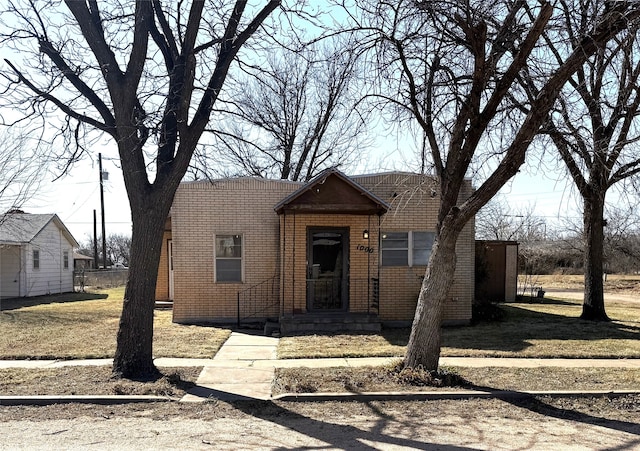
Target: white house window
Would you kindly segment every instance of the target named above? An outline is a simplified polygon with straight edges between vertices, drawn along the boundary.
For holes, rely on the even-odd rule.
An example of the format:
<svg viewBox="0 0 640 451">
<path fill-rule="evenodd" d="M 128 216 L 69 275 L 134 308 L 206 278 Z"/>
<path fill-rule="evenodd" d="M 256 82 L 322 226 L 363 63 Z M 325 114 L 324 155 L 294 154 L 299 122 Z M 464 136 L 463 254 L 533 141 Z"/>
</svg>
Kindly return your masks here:
<svg viewBox="0 0 640 451">
<path fill-rule="evenodd" d="M 242 235 L 217 235 L 215 238 L 215 278 L 216 282 L 242 282 Z"/>
<path fill-rule="evenodd" d="M 381 245 L 382 253 L 381 260 L 382 266 L 427 266 L 436 233 L 423 231 L 410 231 L 408 232 L 383 232 L 381 235 Z"/>
<path fill-rule="evenodd" d="M 33 250 L 33 269 L 39 269 L 40 267 L 40 255 L 39 250 Z"/>
<path fill-rule="evenodd" d="M 68 251 L 64 251 L 63 254 L 63 268 L 66 270 L 70 269 L 69 268 L 69 255 Z"/>
</svg>

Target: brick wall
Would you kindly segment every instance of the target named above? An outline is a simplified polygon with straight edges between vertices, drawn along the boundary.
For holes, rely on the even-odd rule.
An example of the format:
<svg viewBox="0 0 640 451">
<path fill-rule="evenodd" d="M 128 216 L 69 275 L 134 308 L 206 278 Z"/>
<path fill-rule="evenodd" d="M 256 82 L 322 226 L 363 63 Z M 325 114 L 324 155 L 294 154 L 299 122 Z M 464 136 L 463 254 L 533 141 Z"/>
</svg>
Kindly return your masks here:
<svg viewBox="0 0 640 451">
<path fill-rule="evenodd" d="M 174 266 L 174 322 L 204 322 L 235 321 L 237 313 L 237 292 L 250 286 L 277 275 L 279 246 L 279 226 L 278 217 L 273 209 L 276 203 L 302 185 L 285 181 L 242 178 L 213 182 L 193 182 L 181 184 L 176 194 L 171 213 Z M 243 247 L 243 283 L 215 283 L 214 248 L 216 234 L 242 235 Z"/>
<path fill-rule="evenodd" d="M 381 230 L 385 232 L 396 232 L 419 231 L 435 232 L 439 202 L 439 186 L 436 180 L 429 176 L 415 174 L 389 173 L 352 177 L 352 179 L 389 204 L 392 208 L 381 218 Z M 380 266 L 380 315 L 383 321 L 393 322 L 398 321 L 403 322 L 411 320 L 414 314 L 421 283 L 427 266 L 401 267 Z M 445 308 L 443 321 L 450 323 L 461 323 L 470 321 L 474 284 L 474 263 L 475 258 L 474 223 L 470 222 L 465 228 L 459 238 L 457 245 L 457 263 L 454 279 Z M 461 200 L 467 198 L 472 192 L 471 182 L 467 181 L 461 194 Z"/>
</svg>

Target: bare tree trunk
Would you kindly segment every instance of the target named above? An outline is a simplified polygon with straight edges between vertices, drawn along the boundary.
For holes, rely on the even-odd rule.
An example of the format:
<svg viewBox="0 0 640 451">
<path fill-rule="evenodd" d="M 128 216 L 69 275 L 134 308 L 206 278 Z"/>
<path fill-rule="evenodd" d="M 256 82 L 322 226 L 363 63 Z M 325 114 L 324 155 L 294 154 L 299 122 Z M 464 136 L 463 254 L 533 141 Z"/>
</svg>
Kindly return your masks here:
<svg viewBox="0 0 640 451">
<path fill-rule="evenodd" d="M 584 198 L 584 237 L 585 243 L 584 266 L 584 273 L 585 289 L 583 307 L 581 318 L 596 321 L 611 321 L 605 312 L 603 279 L 604 237 L 604 190 L 596 190 L 596 193 Z"/>
<path fill-rule="evenodd" d="M 455 247 L 459 233 L 444 226 L 434 245 L 420 292 L 406 354 L 404 361 L 404 367 L 414 368 L 420 366 L 429 371 L 437 371 L 440 353 L 442 316 L 446 299 L 453 281 L 456 264 L 456 256 Z M 428 293 L 430 298 L 425 297 Z"/>
<path fill-rule="evenodd" d="M 122 313 L 117 338 L 117 347 L 113 367 L 113 373 L 126 378 L 150 378 L 158 374 L 153 362 L 153 325 L 157 271 L 160 258 L 164 225 L 166 220 L 173 196 L 164 196 L 170 201 L 151 202 L 148 195 L 137 194 L 137 201 L 131 202 L 133 223 L 131 257 Z"/>
</svg>

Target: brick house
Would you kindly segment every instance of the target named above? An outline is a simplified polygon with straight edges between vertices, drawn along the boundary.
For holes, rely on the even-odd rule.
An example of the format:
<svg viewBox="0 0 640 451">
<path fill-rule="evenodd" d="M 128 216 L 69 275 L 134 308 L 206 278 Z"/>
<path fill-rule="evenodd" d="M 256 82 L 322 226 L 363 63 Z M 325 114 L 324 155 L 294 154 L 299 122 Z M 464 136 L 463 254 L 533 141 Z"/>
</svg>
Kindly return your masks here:
<svg viewBox="0 0 640 451">
<path fill-rule="evenodd" d="M 389 325 L 408 325 L 412 321 L 419 290 L 433 242 L 438 204 L 438 185 L 432 176 L 395 172 L 349 177 L 331 168 L 307 183 L 245 177 L 207 182 L 186 182 L 179 186 L 166 225 L 156 293 L 157 300 L 173 300 L 173 320 L 179 323 L 228 323 L 276 320 L 283 331 L 353 328 L 359 330 L 379 329 L 381 323 Z M 457 269 L 444 316 L 445 323 L 469 323 L 474 287 L 474 225 L 472 221 L 463 231 L 458 242 Z M 470 195 L 472 189 L 470 181 L 465 184 L 464 196 Z"/>
</svg>

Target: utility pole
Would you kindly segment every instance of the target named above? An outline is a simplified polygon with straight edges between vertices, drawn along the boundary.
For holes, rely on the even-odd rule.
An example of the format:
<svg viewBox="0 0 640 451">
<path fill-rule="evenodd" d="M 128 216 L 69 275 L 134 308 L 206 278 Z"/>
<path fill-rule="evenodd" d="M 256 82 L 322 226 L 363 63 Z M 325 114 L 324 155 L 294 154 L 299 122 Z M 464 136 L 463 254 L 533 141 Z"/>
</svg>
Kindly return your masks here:
<svg viewBox="0 0 640 451">
<path fill-rule="evenodd" d="M 100 181 L 100 192 L 101 210 L 102 242 L 103 264 L 103 268 L 106 269 L 107 267 L 106 241 L 105 220 L 104 200 L 103 179 L 103 174 L 101 153 L 99 153 L 99 171 L 100 175 L 99 179 Z"/>
<path fill-rule="evenodd" d="M 98 269 L 99 265 L 98 253 L 97 242 L 97 216 L 95 208 L 93 211 L 93 244 L 94 264 L 93 262 L 94 269 Z"/>
</svg>

